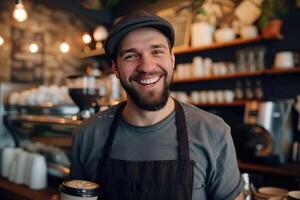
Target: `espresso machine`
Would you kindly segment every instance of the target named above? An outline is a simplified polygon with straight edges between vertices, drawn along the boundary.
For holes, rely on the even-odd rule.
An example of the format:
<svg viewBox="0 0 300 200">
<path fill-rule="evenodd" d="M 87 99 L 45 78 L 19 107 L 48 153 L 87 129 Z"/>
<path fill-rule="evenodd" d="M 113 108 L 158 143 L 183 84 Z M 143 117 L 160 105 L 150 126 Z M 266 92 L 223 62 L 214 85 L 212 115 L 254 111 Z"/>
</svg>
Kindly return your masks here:
<svg viewBox="0 0 300 200">
<path fill-rule="evenodd" d="M 288 99 L 289 100 L 284 100 L 260 102 L 255 101 L 247 103 L 245 107 L 244 123 L 244 127 L 233 133 L 233 137 L 239 159 L 251 162 L 256 162 L 268 164 L 275 164 L 286 163 L 290 158 L 293 140 L 292 115 L 292 109 L 294 104 L 294 100 Z"/>
</svg>

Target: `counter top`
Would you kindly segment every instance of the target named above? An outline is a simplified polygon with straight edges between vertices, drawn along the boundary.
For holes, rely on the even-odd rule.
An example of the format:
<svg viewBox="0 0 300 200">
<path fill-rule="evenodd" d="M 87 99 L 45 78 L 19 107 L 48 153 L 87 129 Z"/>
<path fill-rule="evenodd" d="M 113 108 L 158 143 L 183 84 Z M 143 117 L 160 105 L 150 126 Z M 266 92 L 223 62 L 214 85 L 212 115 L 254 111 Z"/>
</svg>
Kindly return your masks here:
<svg viewBox="0 0 300 200">
<path fill-rule="evenodd" d="M 45 189 L 39 190 L 33 190 L 28 187 L 24 185 L 18 185 L 7 180 L 3 178 L 0 178 L 0 189 L 7 191 L 8 193 L 12 193 L 16 194 L 24 199 L 33 200 L 50 200 L 51 196 L 56 193 L 57 193 L 57 189 L 53 187 L 49 187 Z"/>
</svg>

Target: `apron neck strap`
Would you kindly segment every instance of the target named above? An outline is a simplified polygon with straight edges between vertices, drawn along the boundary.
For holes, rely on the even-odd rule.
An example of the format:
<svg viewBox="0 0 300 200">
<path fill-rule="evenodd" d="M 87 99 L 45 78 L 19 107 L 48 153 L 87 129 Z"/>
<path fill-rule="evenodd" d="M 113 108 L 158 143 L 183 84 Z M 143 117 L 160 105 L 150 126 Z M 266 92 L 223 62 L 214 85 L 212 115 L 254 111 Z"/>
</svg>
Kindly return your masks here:
<svg viewBox="0 0 300 200">
<path fill-rule="evenodd" d="M 122 112 L 125 107 L 127 102 L 125 101 L 123 102 L 122 102 L 118 105 L 116 110 L 114 116 L 112 123 L 110 127 L 110 131 L 107 139 L 104 146 L 103 158 L 107 159 L 110 158 L 111 151 L 112 147 L 112 145 L 116 132 L 116 131 L 118 124 L 119 119 L 121 118 Z"/>
<path fill-rule="evenodd" d="M 182 107 L 178 101 L 174 99 L 175 103 L 175 120 L 177 131 L 178 150 L 179 160 L 182 161 L 188 161 L 190 160 L 189 145 L 188 138 L 187 125 L 185 116 L 184 111 Z"/>
</svg>

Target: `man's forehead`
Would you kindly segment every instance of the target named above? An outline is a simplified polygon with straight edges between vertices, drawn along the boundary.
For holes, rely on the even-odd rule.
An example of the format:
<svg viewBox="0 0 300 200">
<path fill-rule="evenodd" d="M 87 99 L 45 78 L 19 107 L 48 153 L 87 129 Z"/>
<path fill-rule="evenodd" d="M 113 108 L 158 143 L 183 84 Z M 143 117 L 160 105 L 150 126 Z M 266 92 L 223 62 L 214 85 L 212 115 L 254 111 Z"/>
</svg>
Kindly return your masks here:
<svg viewBox="0 0 300 200">
<path fill-rule="evenodd" d="M 120 49 L 128 48 L 132 48 L 140 46 L 148 45 L 150 46 L 151 45 L 154 47 L 153 45 L 162 46 L 167 46 L 168 44 L 168 40 L 166 36 L 158 30 L 154 28 L 150 27 L 142 27 L 144 28 L 139 28 L 134 30 L 130 32 L 121 40 L 120 45 Z"/>
</svg>

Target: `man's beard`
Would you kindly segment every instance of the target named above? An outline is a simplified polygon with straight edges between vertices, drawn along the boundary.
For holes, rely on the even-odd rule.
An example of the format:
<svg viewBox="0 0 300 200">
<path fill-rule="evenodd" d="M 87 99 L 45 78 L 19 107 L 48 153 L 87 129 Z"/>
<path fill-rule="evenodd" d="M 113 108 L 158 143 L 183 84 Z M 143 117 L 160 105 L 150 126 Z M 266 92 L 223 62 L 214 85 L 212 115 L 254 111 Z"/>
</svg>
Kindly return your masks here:
<svg viewBox="0 0 300 200">
<path fill-rule="evenodd" d="M 157 95 L 155 91 L 151 91 L 149 92 L 150 94 L 146 96 L 142 96 L 135 88 L 127 84 L 121 79 L 120 78 L 121 85 L 122 85 L 124 89 L 136 105 L 140 108 L 144 110 L 151 111 L 156 111 L 162 109 L 166 104 L 170 95 L 169 88 L 170 84 L 167 81 L 167 79 L 164 80 L 163 87 L 161 94 L 159 94 L 159 98 L 153 99 L 156 95 Z"/>
</svg>

